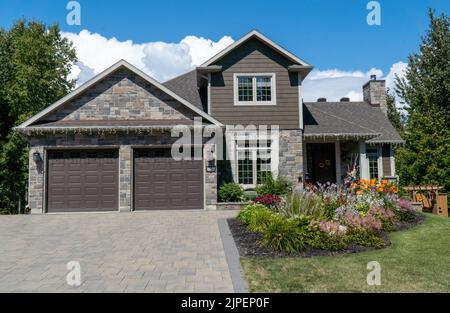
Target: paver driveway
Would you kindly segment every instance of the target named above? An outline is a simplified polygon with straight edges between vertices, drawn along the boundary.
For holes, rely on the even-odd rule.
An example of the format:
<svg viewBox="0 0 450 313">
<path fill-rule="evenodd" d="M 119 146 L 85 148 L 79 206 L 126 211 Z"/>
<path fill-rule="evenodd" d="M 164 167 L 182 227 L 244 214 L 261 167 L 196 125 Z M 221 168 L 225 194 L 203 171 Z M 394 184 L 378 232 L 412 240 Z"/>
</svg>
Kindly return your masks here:
<svg viewBox="0 0 450 313">
<path fill-rule="evenodd" d="M 0 292 L 173 292 L 234 292 L 218 228 L 218 219 L 236 215 L 234 211 L 155 211 L 139 213 L 83 214 L 32 216 L 0 216 Z M 81 266 L 81 287 L 67 286 L 66 277 L 69 272 L 66 267 L 69 261 L 78 261 Z"/>
</svg>

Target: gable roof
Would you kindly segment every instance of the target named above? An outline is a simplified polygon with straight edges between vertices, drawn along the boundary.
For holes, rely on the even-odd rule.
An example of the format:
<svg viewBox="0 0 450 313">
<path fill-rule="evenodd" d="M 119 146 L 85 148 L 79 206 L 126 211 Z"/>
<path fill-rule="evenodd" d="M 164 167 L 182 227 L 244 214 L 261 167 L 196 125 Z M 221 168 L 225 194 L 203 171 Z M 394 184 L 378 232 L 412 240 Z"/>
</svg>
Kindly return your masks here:
<svg viewBox="0 0 450 313">
<path fill-rule="evenodd" d="M 252 38 L 256 38 L 258 39 L 270 47 L 275 50 L 288 59 L 301 66 L 313 68 L 313 66 L 304 61 L 271 40 L 262 34 L 255 30 L 253 30 L 247 34 L 208 60 L 199 66 L 202 67 L 206 67 L 211 65 L 215 62 L 235 49 L 245 42 Z"/>
<path fill-rule="evenodd" d="M 196 70 L 191 70 L 193 71 L 188 72 L 164 82 L 163 85 L 168 88 L 194 105 L 200 109 L 206 112 L 206 95 L 206 90 L 198 88 L 197 81 L 197 75 L 198 75 Z"/>
<path fill-rule="evenodd" d="M 304 131 L 305 137 L 324 137 L 328 136 L 335 137 L 358 137 L 366 140 L 367 143 L 385 143 L 402 144 L 404 142 L 398 133 L 384 114 L 379 107 L 375 107 L 366 102 L 304 102 Z"/>
<path fill-rule="evenodd" d="M 134 66 L 122 59 L 101 73 L 97 75 L 64 97 L 35 115 L 20 125 L 15 128 L 18 129 L 22 129 L 31 125 L 51 113 L 64 104 L 77 96 L 109 75 L 118 69 L 123 67 L 129 70 L 135 74 L 141 77 L 149 83 L 181 103 L 202 117 L 214 124 L 220 126 L 224 125 L 187 100 L 183 98 Z"/>
</svg>

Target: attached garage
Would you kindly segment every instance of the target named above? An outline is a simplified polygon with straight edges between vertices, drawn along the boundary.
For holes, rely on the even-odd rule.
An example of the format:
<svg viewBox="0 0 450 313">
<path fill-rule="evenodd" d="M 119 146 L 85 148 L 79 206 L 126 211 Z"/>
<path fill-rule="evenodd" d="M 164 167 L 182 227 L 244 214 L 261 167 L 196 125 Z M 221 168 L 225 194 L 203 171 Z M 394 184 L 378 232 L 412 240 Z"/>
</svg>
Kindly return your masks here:
<svg viewBox="0 0 450 313">
<path fill-rule="evenodd" d="M 118 151 L 114 150 L 55 150 L 48 152 L 47 200 L 47 212 L 51 213 L 58 212 L 87 212 L 118 211 Z"/>
<path fill-rule="evenodd" d="M 172 158 L 170 149 L 136 149 L 134 152 L 134 210 L 173 210 L 196 209 L 203 209 L 203 160 L 183 160 L 177 161 Z"/>
</svg>

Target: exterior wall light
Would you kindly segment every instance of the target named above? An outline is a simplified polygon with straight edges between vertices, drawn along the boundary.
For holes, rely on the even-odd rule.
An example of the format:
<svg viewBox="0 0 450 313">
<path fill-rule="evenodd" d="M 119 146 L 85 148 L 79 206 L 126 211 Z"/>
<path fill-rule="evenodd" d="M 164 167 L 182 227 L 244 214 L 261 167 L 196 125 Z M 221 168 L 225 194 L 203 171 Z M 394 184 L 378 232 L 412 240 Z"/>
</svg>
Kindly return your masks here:
<svg viewBox="0 0 450 313">
<path fill-rule="evenodd" d="M 33 161 L 36 163 L 40 163 L 42 160 L 40 153 L 36 151 L 36 152 L 33 153 Z"/>
</svg>

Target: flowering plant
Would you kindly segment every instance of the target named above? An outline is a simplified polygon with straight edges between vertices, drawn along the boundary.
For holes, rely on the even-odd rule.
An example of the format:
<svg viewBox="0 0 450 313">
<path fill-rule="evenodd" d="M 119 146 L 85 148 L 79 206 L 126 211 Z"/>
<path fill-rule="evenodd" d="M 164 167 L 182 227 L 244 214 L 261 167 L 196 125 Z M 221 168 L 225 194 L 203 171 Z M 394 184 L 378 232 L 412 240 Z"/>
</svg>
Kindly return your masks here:
<svg viewBox="0 0 450 313">
<path fill-rule="evenodd" d="M 278 207 L 281 201 L 281 200 L 280 196 L 276 195 L 268 194 L 266 195 L 257 197 L 255 200 L 256 203 L 259 203 L 269 207 L 272 208 Z"/>
<path fill-rule="evenodd" d="M 366 192 L 373 191 L 380 193 L 392 193 L 396 194 L 398 191 L 398 187 L 394 184 L 390 183 L 386 180 L 381 180 L 381 182 L 379 182 L 375 179 L 368 180 L 364 179 L 360 179 L 359 181 L 353 182 L 350 186 L 350 190 L 354 192 L 358 195 L 362 195 Z"/>
<path fill-rule="evenodd" d="M 335 221 L 321 221 L 318 225 L 319 230 L 322 232 L 326 233 L 331 236 L 335 237 L 339 237 L 343 236 L 346 232 L 347 228 L 344 226 Z"/>
</svg>

